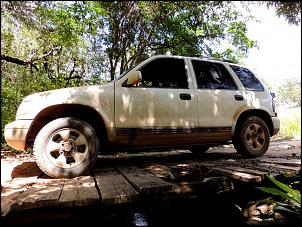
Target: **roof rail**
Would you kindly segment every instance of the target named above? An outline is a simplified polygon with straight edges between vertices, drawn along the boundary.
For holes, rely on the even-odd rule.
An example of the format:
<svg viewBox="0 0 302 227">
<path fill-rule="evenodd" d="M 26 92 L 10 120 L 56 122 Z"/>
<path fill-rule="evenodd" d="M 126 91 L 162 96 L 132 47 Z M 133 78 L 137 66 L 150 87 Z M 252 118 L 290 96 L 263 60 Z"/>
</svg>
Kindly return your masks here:
<svg viewBox="0 0 302 227">
<path fill-rule="evenodd" d="M 224 59 L 222 59 L 222 61 L 236 64 L 236 62 L 230 60 Z"/>
<path fill-rule="evenodd" d="M 236 64 L 236 62 L 229 60 L 225 59 L 221 59 L 209 57 L 204 57 L 200 55 L 194 54 L 190 54 L 185 56 L 192 57 L 197 57 L 203 59 L 214 60 L 219 61 L 232 63 Z"/>
<path fill-rule="evenodd" d="M 210 60 L 214 60 L 219 61 L 232 63 L 236 64 L 236 62 L 229 60 L 225 59 L 211 58 L 207 58 Z"/>
</svg>

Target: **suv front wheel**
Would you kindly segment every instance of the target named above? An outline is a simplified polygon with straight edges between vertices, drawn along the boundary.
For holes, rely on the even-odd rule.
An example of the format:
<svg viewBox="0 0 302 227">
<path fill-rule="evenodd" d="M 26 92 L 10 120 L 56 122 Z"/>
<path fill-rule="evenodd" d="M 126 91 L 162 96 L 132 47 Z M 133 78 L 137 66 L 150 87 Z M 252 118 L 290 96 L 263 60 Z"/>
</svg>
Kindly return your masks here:
<svg viewBox="0 0 302 227">
<path fill-rule="evenodd" d="M 248 116 L 238 123 L 234 134 L 232 140 L 234 146 L 238 153 L 245 157 L 260 157 L 264 155 L 268 149 L 270 141 L 270 135 L 269 130 L 267 126 L 263 120 L 258 117 L 254 116 Z"/>
<path fill-rule="evenodd" d="M 46 174 L 55 178 L 66 178 L 75 177 L 92 167 L 97 159 L 99 150 L 99 141 L 94 130 L 90 125 L 83 121 L 78 119 L 66 117 L 57 119 L 50 122 L 41 129 L 36 138 L 34 144 L 33 151 L 36 162 L 40 169 Z"/>
</svg>

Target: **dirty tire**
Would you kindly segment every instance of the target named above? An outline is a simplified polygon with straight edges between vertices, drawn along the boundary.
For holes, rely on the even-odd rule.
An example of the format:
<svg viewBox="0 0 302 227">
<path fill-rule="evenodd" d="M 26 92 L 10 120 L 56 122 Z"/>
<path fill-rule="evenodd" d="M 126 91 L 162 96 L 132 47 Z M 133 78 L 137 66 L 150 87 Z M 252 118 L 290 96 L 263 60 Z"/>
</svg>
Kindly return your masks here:
<svg viewBox="0 0 302 227">
<path fill-rule="evenodd" d="M 267 151 L 269 147 L 270 139 L 270 135 L 269 130 L 267 126 L 263 120 L 255 116 L 248 116 L 238 123 L 234 134 L 232 140 L 234 146 L 237 152 L 243 156 L 248 158 L 251 157 L 260 157 L 264 155 Z"/>
<path fill-rule="evenodd" d="M 57 119 L 50 122 L 41 129 L 36 138 L 34 144 L 33 151 L 36 162 L 40 169 L 46 174 L 55 178 L 70 178 L 75 177 L 92 167 L 97 159 L 99 150 L 99 141 L 94 130 L 90 125 L 83 121 L 75 118 L 66 117 Z"/>
</svg>

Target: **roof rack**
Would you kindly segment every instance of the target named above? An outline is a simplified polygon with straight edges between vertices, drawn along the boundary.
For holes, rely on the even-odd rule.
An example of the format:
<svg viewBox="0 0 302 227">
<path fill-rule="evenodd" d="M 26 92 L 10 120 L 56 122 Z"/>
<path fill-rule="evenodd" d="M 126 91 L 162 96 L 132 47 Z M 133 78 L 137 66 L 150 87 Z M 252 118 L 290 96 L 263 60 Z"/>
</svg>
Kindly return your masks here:
<svg viewBox="0 0 302 227">
<path fill-rule="evenodd" d="M 224 59 L 222 59 L 222 61 L 236 64 L 236 62 L 230 60 Z"/>
<path fill-rule="evenodd" d="M 232 63 L 236 64 L 236 63 L 230 60 L 224 59 L 212 58 L 208 58 L 206 59 L 219 61 Z"/>
<path fill-rule="evenodd" d="M 219 61 L 232 63 L 236 64 L 236 62 L 230 60 L 224 59 L 220 59 L 209 57 L 203 57 L 200 55 L 194 54 L 190 54 L 192 55 L 186 55 L 189 57 L 197 57 L 203 59 L 214 60 Z"/>
</svg>

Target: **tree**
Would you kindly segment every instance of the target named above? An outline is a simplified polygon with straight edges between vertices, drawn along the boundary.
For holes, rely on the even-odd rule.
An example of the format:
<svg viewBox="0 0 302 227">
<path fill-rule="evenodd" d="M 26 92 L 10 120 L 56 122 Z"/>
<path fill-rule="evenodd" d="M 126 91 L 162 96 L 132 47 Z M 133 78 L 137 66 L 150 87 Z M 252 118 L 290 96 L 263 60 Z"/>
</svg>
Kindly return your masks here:
<svg viewBox="0 0 302 227">
<path fill-rule="evenodd" d="M 251 18 L 247 15 L 246 19 L 240 12 L 234 10 L 234 3 L 230 2 L 208 2 L 204 1 L 196 2 L 170 2 L 128 1 L 124 2 L 91 2 L 91 9 L 102 12 L 101 16 L 96 19 L 96 23 L 100 27 L 96 27 L 101 33 L 96 34 L 97 39 L 103 42 L 104 52 L 108 57 L 108 64 L 110 67 L 111 80 L 117 75 L 153 54 L 160 54 L 187 55 L 192 54 L 207 57 L 226 58 L 237 62 L 247 54 L 249 49 L 257 46 L 257 43 L 246 36 L 247 30 L 244 22 Z M 225 43 L 234 48 L 217 49 L 216 46 L 221 46 Z"/>
<path fill-rule="evenodd" d="M 301 1 L 241 1 L 242 6 L 243 5 L 247 8 L 263 5 L 266 5 L 268 9 L 269 8 L 273 8 L 275 11 L 275 15 L 279 17 L 283 16 L 288 23 L 290 25 L 294 25 L 298 26 L 301 22 Z"/>
<path fill-rule="evenodd" d="M 285 17 L 289 24 L 297 25 L 301 23 L 301 1 L 288 1 L 290 2 L 284 1 L 269 1 L 265 2 L 268 8 L 271 8 L 269 7 L 275 8 L 275 9 L 276 14 L 279 18 L 281 15 Z"/>
<path fill-rule="evenodd" d="M 78 49 L 86 47 L 82 43 L 81 30 L 82 24 L 76 23 L 70 14 L 66 13 L 65 7 L 59 2 L 12 2 L 4 2 L 1 2 L 1 15 L 2 19 L 1 28 L 1 61 L 4 65 L 7 61 L 18 65 L 29 66 L 31 70 L 24 72 L 23 76 L 29 73 L 31 76 L 46 77 L 59 87 L 72 86 L 72 83 L 67 84 L 62 81 L 70 81 L 72 75 L 74 71 L 75 59 L 80 63 L 82 58 Z M 13 78 L 12 71 L 16 67 L 8 67 L 1 67 L 1 73 L 5 75 L 12 75 L 9 77 Z M 79 78 L 79 75 L 73 77 L 74 79 Z"/>
<path fill-rule="evenodd" d="M 74 39 L 71 37 L 79 37 L 78 33 L 71 29 L 61 33 L 54 31 L 55 25 L 48 18 L 53 18 L 54 12 L 53 8 L 49 7 L 44 7 L 43 3 L 35 1 L 26 1 L 22 2 L 16 1 L 9 2 L 1 1 L 1 108 L 2 112 L 1 119 L 1 123 L 3 126 L 7 123 L 14 120 L 17 108 L 23 97 L 29 94 L 40 91 L 53 89 L 68 86 L 75 86 L 80 84 L 79 78 L 69 82 L 71 73 L 73 70 L 74 63 L 72 58 L 70 58 L 71 49 L 76 49 L 76 42 L 66 42 Z M 65 28 L 69 28 L 67 22 Z M 2 141 L 4 141 L 3 136 L 2 130 Z"/>
<path fill-rule="evenodd" d="M 71 2 L 27 1 L 23 2 L 13 1 L 1 1 L 1 15 L 9 29 L 4 29 L 3 40 L 9 45 L 9 40 L 15 35 L 20 24 L 29 30 L 34 28 L 38 47 L 33 50 L 27 50 L 28 54 L 35 57 L 44 55 L 54 48 L 60 48 L 61 52 L 56 55 L 43 58 L 43 64 L 35 69 L 43 69 L 50 79 L 57 77 L 62 77 L 70 83 L 70 74 L 77 74 L 73 77 L 87 81 L 100 77 L 107 79 L 106 75 L 110 74 L 110 81 L 124 71 L 153 54 L 167 54 L 167 53 L 184 55 L 191 54 L 207 57 L 225 58 L 237 62 L 245 56 L 250 48 L 257 47 L 257 42 L 253 40 L 248 40 L 245 22 L 251 19 L 251 15 L 243 16 L 234 6 L 234 2 L 211 1 L 183 2 L 158 2 L 140 1 L 104 2 L 100 1 L 94 2 L 77 1 Z M 274 7 L 278 16 L 283 15 L 292 24 L 300 24 L 301 2 L 259 1 L 261 2 L 241 2 L 243 8 L 247 9 L 254 4 L 265 4 L 269 7 Z M 10 55 L 8 46 L 4 45 L 1 51 L 7 57 L 17 58 L 17 56 Z M 19 62 L 25 61 L 25 52 Z M 8 60 L 3 55 L 1 60 Z M 224 49 L 217 47 L 228 46 Z M 32 62 L 31 58 L 26 62 Z M 63 68 L 68 69 L 65 73 Z"/>
<path fill-rule="evenodd" d="M 277 90 L 276 103 L 276 105 L 281 106 L 285 105 L 296 106 L 301 107 L 301 79 L 295 78 L 290 78 L 292 79 L 285 78 L 280 84 L 280 85 Z"/>
<path fill-rule="evenodd" d="M 5 7 L 2 11 L 6 16 L 13 15 L 8 22 L 15 18 L 20 21 L 27 21 L 22 15 L 29 10 L 25 6 L 31 5 L 30 13 L 35 14 L 37 23 L 32 23 L 31 17 L 24 25 L 28 25 L 32 29 L 36 28 L 40 55 L 47 53 L 52 48 L 62 46 L 62 52 L 59 58 L 62 64 L 72 63 L 73 61 L 61 58 L 70 55 L 82 65 L 83 71 L 89 71 L 92 78 L 97 75 L 110 73 L 111 80 L 117 75 L 153 54 L 164 54 L 168 53 L 181 55 L 194 54 L 206 57 L 227 58 L 234 61 L 244 57 L 250 48 L 256 47 L 257 43 L 246 36 L 247 29 L 244 22 L 251 17 L 245 17 L 235 10 L 233 2 L 161 2 L 139 1 L 105 2 L 100 1 L 96 2 L 73 2 L 69 3 L 63 2 L 42 2 L 22 5 L 20 11 L 9 14 L 15 7 L 7 7 L 15 3 L 3 3 Z M 42 59 L 48 63 L 46 68 L 45 63 L 42 67 L 48 75 L 50 71 L 58 72 L 58 64 L 49 64 L 50 57 Z M 222 43 L 229 43 L 229 48 L 216 50 L 215 46 L 222 46 Z M 102 63 L 98 63 L 93 59 L 102 60 Z M 91 64 L 98 67 L 88 68 Z"/>
</svg>

